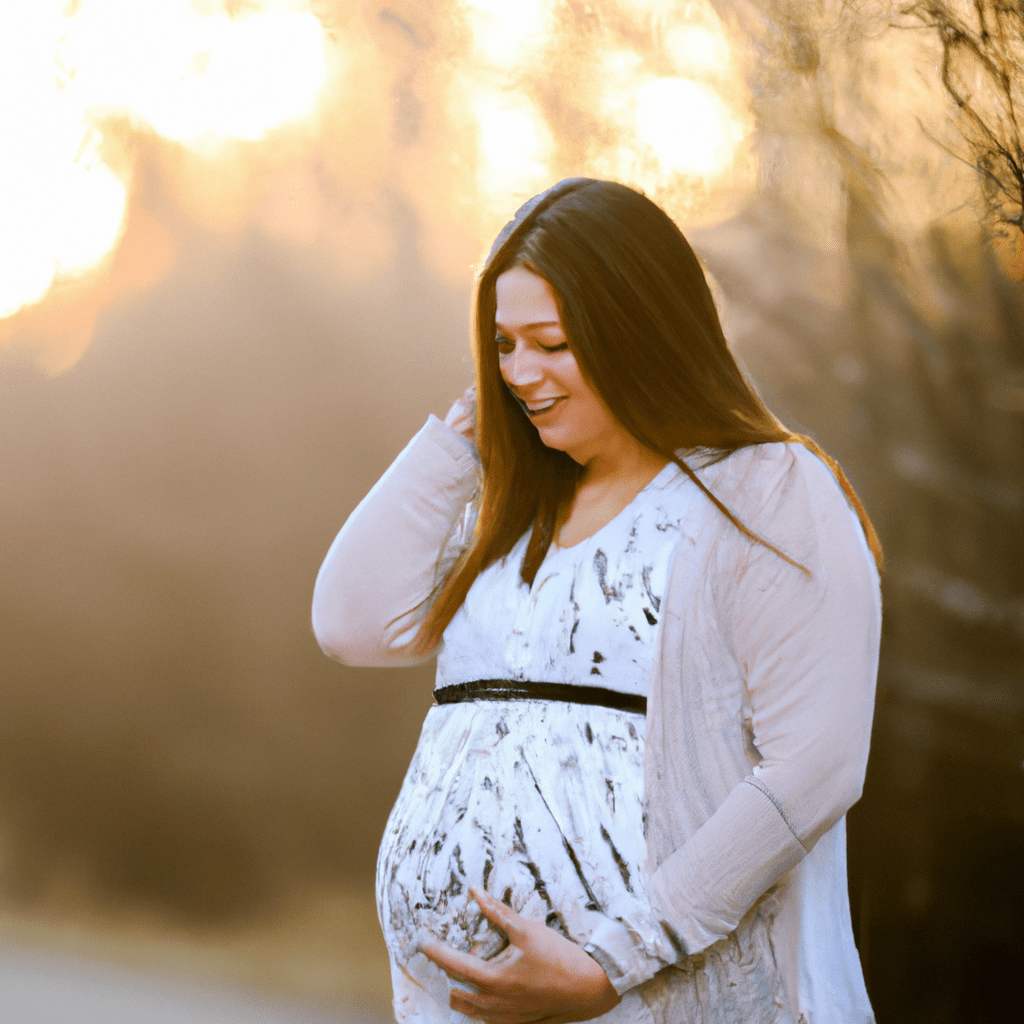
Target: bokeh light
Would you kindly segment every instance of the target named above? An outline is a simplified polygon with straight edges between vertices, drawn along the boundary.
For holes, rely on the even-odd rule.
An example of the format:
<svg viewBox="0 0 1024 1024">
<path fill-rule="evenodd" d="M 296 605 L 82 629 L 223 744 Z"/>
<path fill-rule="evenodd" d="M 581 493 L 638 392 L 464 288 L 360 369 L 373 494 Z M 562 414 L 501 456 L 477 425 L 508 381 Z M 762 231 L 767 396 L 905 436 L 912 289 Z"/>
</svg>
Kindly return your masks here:
<svg viewBox="0 0 1024 1024">
<path fill-rule="evenodd" d="M 660 78 L 641 84 L 634 92 L 636 133 L 639 140 L 652 148 L 658 160 L 667 170 L 679 173 L 712 176 L 728 167 L 737 148 L 748 133 L 748 129 L 711 88 L 697 81 L 684 78 Z"/>
<path fill-rule="evenodd" d="M 466 11 L 476 47 L 483 58 L 494 65 L 507 68 L 514 66 L 523 53 L 552 30 L 553 14 L 551 0 L 518 0 L 514 4 L 503 0 L 465 0 Z"/>
<path fill-rule="evenodd" d="M 55 282 L 86 273 L 114 249 L 123 231 L 133 162 L 122 144 L 126 125 L 205 151 L 227 140 L 261 140 L 271 129 L 309 114 L 325 79 L 324 37 L 320 23 L 310 12 L 274 0 L 233 15 L 210 3 L 204 11 L 185 0 L 151 0 L 143 5 L 127 0 L 40 0 L 4 10 L 0 46 L 0 136 L 4 141 L 0 175 L 0 319 L 42 298 Z"/>
<path fill-rule="evenodd" d="M 772 409 L 841 459 L 887 543 L 887 628 L 873 758 L 863 804 L 851 816 L 850 900 L 879 1020 L 1004 1020 L 992 1007 L 1019 971 L 1020 771 L 1024 373 L 1020 356 L 1024 235 L 1011 220 L 992 252 L 978 152 L 941 74 L 945 57 L 1009 45 L 1004 64 L 963 63 L 978 110 L 998 112 L 1000 67 L 1019 92 L 1023 16 L 1000 0 L 797 4 L 789 0 L 380 0 L 0 0 L 0 475 L 6 487 L 0 518 L 6 586 L 0 589 L 0 939 L 16 928 L 80 954 L 79 934 L 110 935 L 148 971 L 234 971 L 257 987 L 275 979 L 317 998 L 376 1000 L 383 1021 L 390 998 L 370 883 L 376 844 L 431 696 L 428 665 L 395 679 L 327 663 L 309 635 L 311 581 L 332 535 L 430 410 L 441 415 L 473 375 L 466 326 L 472 277 L 494 234 L 525 198 L 565 176 L 611 177 L 643 189 L 675 217 L 713 277 L 726 334 Z M 954 10 L 963 33 L 941 32 L 896 12 Z"/>
<path fill-rule="evenodd" d="M 551 143 L 547 128 L 535 107 L 527 100 L 520 100 L 506 95 L 480 91 L 473 100 L 473 110 L 479 125 L 479 141 L 481 153 L 480 181 L 481 189 L 485 194 L 508 201 L 507 197 L 524 191 L 539 191 L 548 183 L 551 173 L 548 161 Z"/>
<path fill-rule="evenodd" d="M 43 0 L 5 15 L 0 40 L 0 91 L 21 101 L 4 104 L 0 125 L 8 144 L 0 176 L 0 223 L 6 229 L 0 297 L 0 345 L 19 336 L 51 373 L 71 366 L 87 345 L 98 312 L 125 290 L 110 278 L 113 255 L 137 210 L 139 153 L 159 170 L 182 213 L 210 229 L 236 234 L 248 224 L 276 241 L 319 249 L 343 274 L 373 275 L 395 254 L 386 198 L 395 187 L 421 224 L 420 246 L 431 267 L 446 281 L 460 280 L 493 233 L 522 200 L 561 177 L 579 174 L 617 178 L 643 188 L 686 223 L 718 219 L 755 187 L 756 164 L 746 143 L 751 127 L 748 92 L 728 33 L 706 0 L 681 5 L 651 0 L 625 0 L 580 11 L 552 0 L 451 0 L 430 10 L 401 2 L 379 11 L 303 0 L 154 0 L 143 5 L 127 0 Z M 61 284 L 79 279 L 83 314 L 56 339 L 46 311 Z"/>
</svg>

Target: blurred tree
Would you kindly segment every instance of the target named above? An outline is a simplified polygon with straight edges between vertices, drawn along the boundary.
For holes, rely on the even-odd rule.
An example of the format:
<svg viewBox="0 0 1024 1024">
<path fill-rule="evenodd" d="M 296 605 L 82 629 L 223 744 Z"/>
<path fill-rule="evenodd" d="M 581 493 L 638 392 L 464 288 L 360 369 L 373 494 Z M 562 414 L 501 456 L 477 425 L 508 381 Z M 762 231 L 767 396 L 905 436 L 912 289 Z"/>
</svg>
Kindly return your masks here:
<svg viewBox="0 0 1024 1024">
<path fill-rule="evenodd" d="M 979 232 L 966 236 L 937 229 L 918 246 L 896 240 L 863 182 L 848 177 L 847 253 L 825 254 L 806 241 L 789 212 L 765 205 L 708 234 L 700 248 L 725 294 L 735 342 L 770 403 L 790 425 L 811 433 L 846 466 L 881 534 L 889 567 L 883 583 L 885 615 L 875 735 L 864 800 L 850 814 L 851 897 L 860 946 L 879 1020 L 931 1023 L 995 1020 L 1024 959 L 1017 919 L 1024 895 L 1018 864 L 1024 856 L 1024 688 L 1021 684 L 1024 661 L 1024 297 L 1018 284 L 1007 277 Z M 835 291 L 814 287 L 814 278 L 830 265 Z"/>
<path fill-rule="evenodd" d="M 941 81 L 962 113 L 958 125 L 969 150 L 964 159 L 978 171 L 989 217 L 998 230 L 1024 234 L 1024 135 L 1020 118 L 1024 108 L 1024 5 L 1017 0 L 973 0 L 950 3 L 939 0 L 919 0 L 896 6 L 897 21 L 905 25 L 923 25 L 935 31 L 942 45 Z"/>
<path fill-rule="evenodd" d="M 1001 1021 L 1024 961 L 1017 919 L 1024 895 L 1019 868 L 1024 852 L 1024 312 L 1018 260 L 998 261 L 989 243 L 1001 235 L 1024 253 L 1024 147 L 1019 116 L 1024 94 L 1024 4 L 992 0 L 904 3 L 887 0 L 722 0 L 715 8 L 755 42 L 750 78 L 763 141 L 763 196 L 742 218 L 707 233 L 698 246 L 724 292 L 731 336 L 773 408 L 790 424 L 813 434 L 846 465 L 880 531 L 889 563 L 876 730 L 864 799 L 850 814 L 850 892 L 860 947 L 879 1021 L 934 1023 Z M 903 128 L 914 117 L 908 97 L 929 96 L 923 148 Z M 951 153 L 967 172 L 952 190 L 927 154 Z M 894 52 L 908 59 L 898 73 L 885 63 Z M 919 236 L 922 209 L 938 220 Z M 929 164 L 937 173 L 920 177 L 913 169 Z"/>
</svg>

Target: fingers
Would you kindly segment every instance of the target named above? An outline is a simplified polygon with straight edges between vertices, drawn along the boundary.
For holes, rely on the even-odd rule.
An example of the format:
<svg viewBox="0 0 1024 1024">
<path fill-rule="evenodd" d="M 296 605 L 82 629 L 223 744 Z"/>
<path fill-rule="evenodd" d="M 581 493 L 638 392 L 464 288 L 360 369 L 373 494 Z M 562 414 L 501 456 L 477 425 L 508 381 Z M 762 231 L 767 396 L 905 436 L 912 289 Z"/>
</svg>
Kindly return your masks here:
<svg viewBox="0 0 1024 1024">
<path fill-rule="evenodd" d="M 468 983 L 483 989 L 490 988 L 520 955 L 519 949 L 513 943 L 496 956 L 486 961 L 476 954 L 463 951 L 439 942 L 428 942 L 420 947 L 422 953 L 454 980 Z M 514 911 L 482 892 L 472 892 L 485 916 L 511 938 L 513 934 L 519 935 L 521 940 L 524 927 L 527 923 Z"/>
<path fill-rule="evenodd" d="M 514 951 L 511 946 L 496 958 L 486 961 L 478 956 L 438 942 L 429 942 L 420 947 L 423 954 L 446 973 L 451 979 L 481 987 L 486 986 L 492 981 L 496 970 L 500 971 L 508 960 L 510 951 Z M 520 928 L 520 920 L 517 914 L 482 890 L 471 887 L 470 893 L 480 906 L 485 918 L 511 937 L 511 932 Z"/>
<path fill-rule="evenodd" d="M 558 1024 L 562 1021 L 568 1021 L 568 1018 L 555 1018 L 530 1014 L 525 1014 L 519 1011 L 503 1012 L 476 1008 L 457 1004 L 453 1001 L 450 1005 L 450 1009 L 472 1019 L 481 1021 L 485 1024 Z"/>
<path fill-rule="evenodd" d="M 476 1020 L 484 1021 L 488 1024 L 531 1024 L 538 1015 L 527 1012 L 506 996 L 494 993 L 492 989 L 495 971 L 495 961 L 483 961 L 473 955 L 456 950 L 440 943 L 433 942 L 422 946 L 421 950 L 425 956 L 443 970 L 454 984 L 471 986 L 471 990 L 451 987 L 449 999 L 450 1008 Z"/>
<path fill-rule="evenodd" d="M 472 955 L 437 942 L 433 942 L 422 945 L 421 952 L 449 976 L 452 980 L 481 987 L 486 986 L 490 980 L 491 972 L 486 961 Z"/>
<path fill-rule="evenodd" d="M 469 386 L 461 397 L 456 400 L 449 410 L 444 421 L 448 426 L 467 437 L 472 442 L 475 438 L 476 408 L 476 393 L 474 384 Z"/>
<path fill-rule="evenodd" d="M 541 1008 L 528 1009 L 513 1002 L 469 998 L 453 990 L 450 1001 L 450 1008 L 474 1020 L 480 1020 L 487 1024 L 566 1024 L 580 1019 L 578 1012 L 557 1012 L 551 1015 L 548 1010 Z"/>
<path fill-rule="evenodd" d="M 508 936 L 510 942 L 516 946 L 521 946 L 526 937 L 526 927 L 527 923 L 515 910 L 496 899 L 484 890 L 471 886 L 469 892 L 478 903 L 485 917 Z"/>
<path fill-rule="evenodd" d="M 473 1019 L 481 1020 L 488 1024 L 532 1024 L 547 1019 L 547 1010 L 523 1004 L 521 1000 L 485 994 L 469 994 L 452 989 L 449 1004 L 451 1009 Z"/>
</svg>

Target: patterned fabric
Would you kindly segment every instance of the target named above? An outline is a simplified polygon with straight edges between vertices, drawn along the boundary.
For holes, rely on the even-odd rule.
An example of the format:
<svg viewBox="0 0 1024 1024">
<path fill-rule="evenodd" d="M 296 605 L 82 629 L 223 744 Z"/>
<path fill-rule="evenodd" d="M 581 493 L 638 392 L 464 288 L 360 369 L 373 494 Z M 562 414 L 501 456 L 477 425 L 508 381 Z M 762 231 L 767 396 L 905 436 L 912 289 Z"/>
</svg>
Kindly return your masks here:
<svg viewBox="0 0 1024 1024">
<path fill-rule="evenodd" d="M 602 960 L 615 959 L 617 973 L 641 980 L 678 958 L 670 937 L 651 915 L 640 872 L 646 858 L 643 817 L 643 715 L 580 703 L 478 700 L 432 708 L 384 837 L 378 867 L 379 908 L 396 984 L 396 1011 L 401 1021 L 449 1021 L 448 985 L 444 976 L 417 951 L 420 943 L 435 938 L 489 957 L 502 949 L 502 939 L 467 897 L 469 884 L 483 887 L 528 917 L 544 921 L 585 947 L 596 933 L 605 934 Z M 437 689 L 485 678 L 533 681 L 586 689 L 593 683 L 628 695 L 645 696 L 658 636 L 661 598 L 678 537 L 679 517 L 693 486 L 671 462 L 622 512 L 591 537 L 570 548 L 551 547 L 530 588 L 518 577 L 527 537 L 506 558 L 480 575 L 446 632 L 438 658 Z M 605 1017 L 609 1021 L 637 1021 L 641 999 L 634 993 Z"/>
<path fill-rule="evenodd" d="M 800 568 L 745 536 L 707 500 L 683 501 L 678 544 L 664 592 L 648 695 L 644 758 L 648 851 L 642 877 L 651 905 L 679 943 L 678 962 L 643 978 L 618 961 L 619 952 L 646 940 L 605 915 L 614 935 L 598 925 L 587 947 L 637 1011 L 634 1020 L 665 1024 L 862 1024 L 873 1019 L 853 938 L 846 884 L 844 813 L 860 796 L 868 754 L 881 619 L 878 577 L 857 521 L 829 469 L 798 443 L 746 447 L 715 464 L 693 465 L 701 479 L 743 523 L 799 563 Z M 439 578 L 458 556 L 460 539 L 469 536 L 466 508 L 479 486 L 478 462 L 471 443 L 432 417 L 347 520 L 324 560 L 314 594 L 312 626 L 324 651 L 350 665 L 404 665 L 430 657 L 410 643 Z M 398 1012 L 417 984 L 402 974 L 395 986 Z"/>
<path fill-rule="evenodd" d="M 437 687 L 483 678 L 598 685 L 646 696 L 653 656 L 658 641 L 661 599 L 678 537 L 682 508 L 692 500 L 692 485 L 675 464 L 668 463 L 622 512 L 589 538 L 567 549 L 552 545 L 529 588 L 518 577 L 528 539 L 525 535 L 506 557 L 480 574 L 446 631 L 438 656 Z"/>
</svg>

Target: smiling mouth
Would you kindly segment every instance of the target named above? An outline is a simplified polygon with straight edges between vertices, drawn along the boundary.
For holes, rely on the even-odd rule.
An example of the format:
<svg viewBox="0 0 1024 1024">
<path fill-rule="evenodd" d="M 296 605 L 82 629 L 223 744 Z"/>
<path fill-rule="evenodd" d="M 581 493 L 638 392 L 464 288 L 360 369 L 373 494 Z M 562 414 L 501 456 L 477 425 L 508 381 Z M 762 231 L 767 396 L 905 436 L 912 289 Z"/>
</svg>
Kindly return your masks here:
<svg viewBox="0 0 1024 1024">
<path fill-rule="evenodd" d="M 534 417 L 542 414 L 553 408 L 565 396 L 561 396 L 540 402 L 528 403 L 520 401 L 529 416 Z"/>
</svg>

